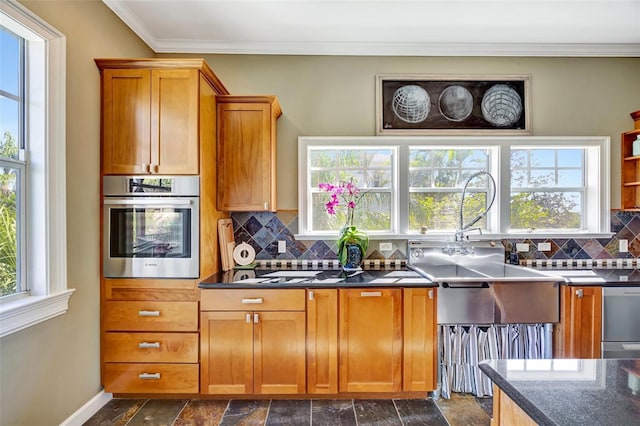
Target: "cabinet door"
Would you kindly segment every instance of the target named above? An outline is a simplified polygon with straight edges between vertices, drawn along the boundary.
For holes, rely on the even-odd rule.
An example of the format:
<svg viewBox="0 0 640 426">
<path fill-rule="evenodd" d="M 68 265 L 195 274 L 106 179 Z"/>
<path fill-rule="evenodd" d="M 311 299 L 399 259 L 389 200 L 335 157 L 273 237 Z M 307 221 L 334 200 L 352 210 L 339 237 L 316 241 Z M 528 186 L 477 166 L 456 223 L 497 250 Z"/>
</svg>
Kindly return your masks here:
<svg viewBox="0 0 640 426">
<path fill-rule="evenodd" d="M 601 353 L 602 287 L 576 287 L 564 286 L 562 290 L 562 311 L 564 351 L 562 357 L 573 358 L 601 358 Z"/>
<path fill-rule="evenodd" d="M 146 167 L 150 162 L 151 155 L 150 148 L 150 101 L 151 97 L 150 70 L 146 69 L 104 69 L 102 77 L 102 129 L 103 135 L 102 162 L 104 174 L 135 174 L 146 173 Z"/>
<path fill-rule="evenodd" d="M 307 305 L 307 373 L 308 383 L 307 390 L 309 394 L 336 394 L 338 390 L 338 293 L 336 289 L 308 290 Z"/>
<path fill-rule="evenodd" d="M 151 71 L 151 161 L 152 173 L 169 174 L 198 174 L 199 164 L 198 151 L 198 96 L 199 74 L 197 70 L 183 69 L 160 69 Z"/>
<path fill-rule="evenodd" d="M 253 394 L 253 314 L 246 312 L 202 312 L 201 319 L 200 344 L 201 348 L 201 393 L 206 394 Z"/>
<path fill-rule="evenodd" d="M 403 363 L 403 391 L 431 391 L 437 388 L 436 376 L 437 367 L 436 362 L 437 358 L 436 293 L 437 289 L 419 288 L 403 289 L 404 338 Z"/>
<path fill-rule="evenodd" d="M 306 373 L 305 366 L 305 312 L 260 312 L 253 314 L 254 318 L 254 394 L 304 394 Z"/>
<path fill-rule="evenodd" d="M 223 103 L 218 104 L 217 110 L 218 114 L 218 209 L 224 211 L 275 211 L 275 191 L 272 187 L 275 180 L 275 141 L 272 145 L 271 130 L 271 106 L 267 103 Z"/>
<path fill-rule="evenodd" d="M 340 302 L 339 306 L 340 318 L 340 351 L 339 392 L 396 392 L 401 390 L 402 380 L 402 289 L 379 289 L 339 289 Z"/>
</svg>

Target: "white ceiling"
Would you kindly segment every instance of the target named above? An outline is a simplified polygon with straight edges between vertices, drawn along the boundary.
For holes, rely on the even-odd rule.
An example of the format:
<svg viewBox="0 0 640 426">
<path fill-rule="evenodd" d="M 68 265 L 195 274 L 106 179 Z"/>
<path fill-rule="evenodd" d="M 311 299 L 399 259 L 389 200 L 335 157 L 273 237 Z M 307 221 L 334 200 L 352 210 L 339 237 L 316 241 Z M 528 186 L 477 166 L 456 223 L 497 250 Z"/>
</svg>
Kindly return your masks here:
<svg viewBox="0 0 640 426">
<path fill-rule="evenodd" d="M 345 0 L 339 1 L 321 0 L 102 0 L 156 52 L 171 53 L 291 54 L 328 55 L 504 56 L 640 56 L 640 0 L 426 0 L 392 1 Z"/>
</svg>

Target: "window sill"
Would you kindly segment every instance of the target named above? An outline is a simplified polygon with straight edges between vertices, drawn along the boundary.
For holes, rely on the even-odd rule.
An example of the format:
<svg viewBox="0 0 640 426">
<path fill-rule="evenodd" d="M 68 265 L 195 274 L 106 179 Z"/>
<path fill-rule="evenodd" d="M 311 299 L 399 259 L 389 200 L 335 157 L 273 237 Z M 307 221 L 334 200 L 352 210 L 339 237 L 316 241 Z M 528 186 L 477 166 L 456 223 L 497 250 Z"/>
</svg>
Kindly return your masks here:
<svg viewBox="0 0 640 426">
<path fill-rule="evenodd" d="M 69 289 L 55 294 L 44 296 L 26 296 L 4 302 L 0 304 L 0 338 L 24 329 L 63 314 L 68 310 L 68 302 L 75 289 Z"/>
<path fill-rule="evenodd" d="M 489 240 L 516 239 L 529 239 L 536 240 L 559 239 L 582 239 L 609 238 L 613 237 L 616 233 L 608 232 L 572 233 L 558 233 L 550 231 L 551 232 L 531 233 L 489 234 L 468 234 L 470 241 Z M 453 241 L 454 233 L 434 233 L 429 232 L 425 234 L 414 233 L 402 234 L 381 234 L 369 233 L 369 240 L 412 240 Z M 338 239 L 338 235 L 334 234 L 297 234 L 293 236 L 298 240 L 323 240 L 334 241 Z"/>
</svg>

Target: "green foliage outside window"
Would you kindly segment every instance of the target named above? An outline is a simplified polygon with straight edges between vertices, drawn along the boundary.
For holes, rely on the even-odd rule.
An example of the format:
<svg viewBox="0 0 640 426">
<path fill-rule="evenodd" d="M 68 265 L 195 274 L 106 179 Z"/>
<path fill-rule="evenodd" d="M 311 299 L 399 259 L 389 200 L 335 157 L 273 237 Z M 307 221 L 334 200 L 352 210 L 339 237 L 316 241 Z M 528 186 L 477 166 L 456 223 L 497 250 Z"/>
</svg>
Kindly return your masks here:
<svg viewBox="0 0 640 426">
<path fill-rule="evenodd" d="M 0 296 L 11 294 L 17 292 L 17 221 L 16 198 L 16 174 L 15 169 L 4 167 L 0 167 Z M 15 140 L 9 132 L 5 132 L 2 141 L 0 141 L 0 157 L 9 158 L 17 158 L 18 154 L 18 148 Z"/>
</svg>

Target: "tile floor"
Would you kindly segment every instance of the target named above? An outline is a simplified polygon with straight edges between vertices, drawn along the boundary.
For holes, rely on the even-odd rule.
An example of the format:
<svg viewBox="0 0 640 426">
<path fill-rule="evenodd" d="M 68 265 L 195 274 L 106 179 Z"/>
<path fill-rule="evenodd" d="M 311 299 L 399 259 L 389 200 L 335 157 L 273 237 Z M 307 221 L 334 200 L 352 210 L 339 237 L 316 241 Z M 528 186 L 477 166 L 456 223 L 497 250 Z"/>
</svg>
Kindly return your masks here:
<svg viewBox="0 0 640 426">
<path fill-rule="evenodd" d="M 492 406 L 492 398 L 476 398 L 469 395 L 453 394 L 451 399 L 389 399 L 385 400 L 375 399 L 340 400 L 317 399 L 311 400 L 186 400 L 164 399 L 113 399 L 84 424 L 84 426 L 142 426 L 160 426 L 259 425 L 285 425 L 289 426 L 308 425 L 356 426 L 373 425 L 419 425 L 482 426 L 489 425 Z"/>
</svg>

